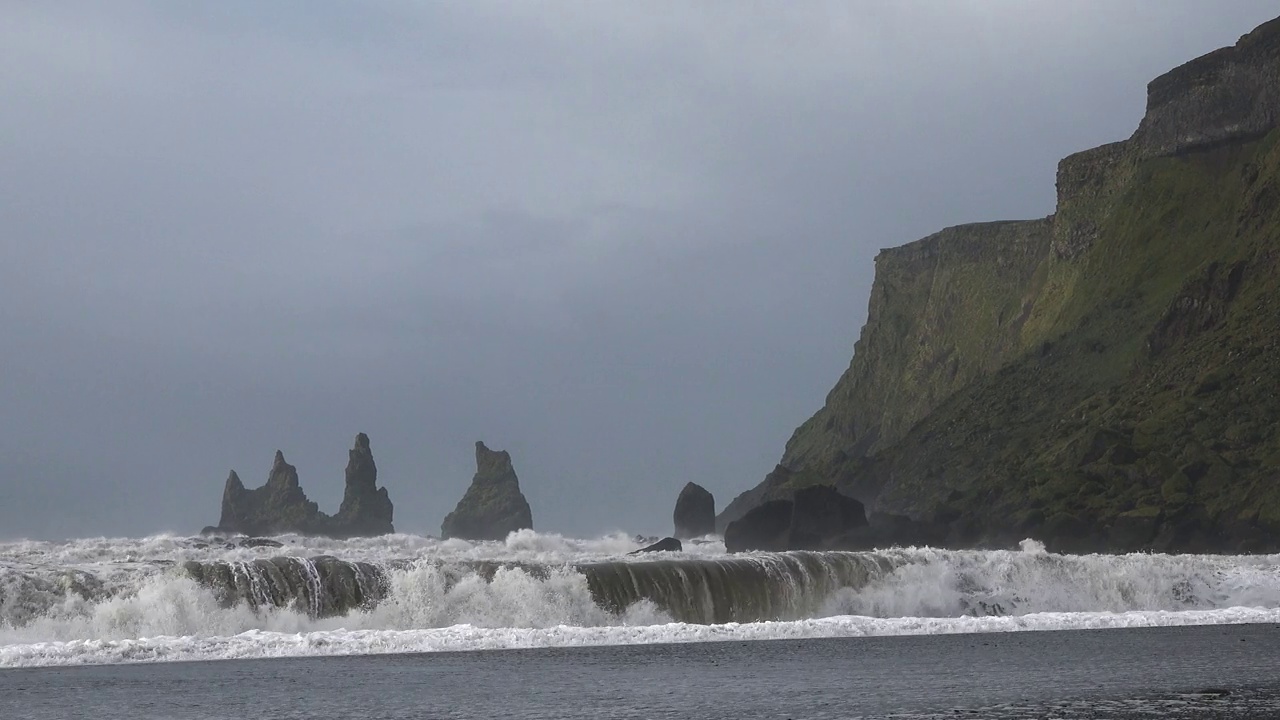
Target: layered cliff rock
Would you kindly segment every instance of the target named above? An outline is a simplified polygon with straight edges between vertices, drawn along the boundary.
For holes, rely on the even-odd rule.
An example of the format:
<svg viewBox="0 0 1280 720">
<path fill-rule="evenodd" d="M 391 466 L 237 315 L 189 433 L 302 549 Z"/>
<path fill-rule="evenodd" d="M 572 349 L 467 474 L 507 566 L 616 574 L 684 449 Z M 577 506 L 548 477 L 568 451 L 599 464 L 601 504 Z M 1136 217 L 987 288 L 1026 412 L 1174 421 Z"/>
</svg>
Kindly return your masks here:
<svg viewBox="0 0 1280 720">
<path fill-rule="evenodd" d="M 478 540 L 503 540 L 512 531 L 532 528 L 531 508 L 519 488 L 518 480 L 509 454 L 505 451 L 492 451 L 482 442 L 476 442 L 477 471 L 470 485 L 456 507 L 442 522 L 441 538 L 460 538 Z"/>
<path fill-rule="evenodd" d="M 753 507 L 811 485 L 832 483 L 876 511 L 902 513 L 946 528 L 950 544 L 1001 543 L 1036 535 L 1059 549 L 1239 550 L 1280 547 L 1280 382 L 1280 281 L 1280 19 L 1247 34 L 1238 44 L 1187 63 L 1150 83 L 1146 115 L 1131 139 L 1067 157 L 1058 168 L 1056 213 L 1045 220 L 960 226 L 878 256 L 868 315 L 851 364 L 814 417 L 795 431 L 775 472 L 728 506 L 717 522 L 721 528 Z"/>
<path fill-rule="evenodd" d="M 867 320 L 850 365 L 828 395 L 825 406 L 793 433 L 778 468 L 758 487 L 731 502 L 716 522 L 721 530 L 759 502 L 785 497 L 796 487 L 836 480 L 849 459 L 872 455 L 899 441 L 907 431 L 959 388 L 990 372 L 1024 349 L 1022 332 L 1043 277 L 1037 274 L 1049 254 L 1053 228 L 1051 219 L 988 223 L 953 227 L 905 246 L 879 252 Z"/>
<path fill-rule="evenodd" d="M 277 450 L 266 484 L 251 490 L 246 488 L 233 469 L 226 482 L 219 525 L 205 528 L 206 533 L 240 533 L 248 535 L 265 535 L 293 533 L 344 538 L 392 533 L 392 505 L 386 489 L 376 486 L 377 473 L 367 435 L 360 433 L 356 438 L 347 469 L 344 499 L 337 516 L 330 516 L 320 511 L 316 503 L 308 500 L 300 485 L 296 468 L 286 461 L 281 451 Z"/>
</svg>

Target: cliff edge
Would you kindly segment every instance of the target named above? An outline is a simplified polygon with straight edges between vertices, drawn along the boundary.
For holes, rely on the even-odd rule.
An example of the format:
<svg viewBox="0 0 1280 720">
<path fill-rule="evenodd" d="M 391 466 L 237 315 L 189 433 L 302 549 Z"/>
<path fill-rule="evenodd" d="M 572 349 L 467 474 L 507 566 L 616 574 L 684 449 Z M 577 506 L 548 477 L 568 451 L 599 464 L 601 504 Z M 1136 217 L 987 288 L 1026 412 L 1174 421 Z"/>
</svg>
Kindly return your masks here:
<svg viewBox="0 0 1280 720">
<path fill-rule="evenodd" d="M 794 432 L 776 469 L 759 485 L 736 498 L 716 520 L 719 529 L 766 501 L 789 498 L 798 488 L 831 483 L 877 512 L 899 513 L 949 528 L 946 545 L 1004 544 L 1032 535 L 1059 549 L 1236 551 L 1280 547 L 1280 387 L 1275 379 L 1280 339 L 1280 141 L 1280 23 L 1279 18 L 1259 27 L 1235 44 L 1182 65 L 1149 83 L 1146 115 L 1131 138 L 1070 156 L 1058 164 L 1056 212 L 1042 220 L 962 225 L 878 255 L 868 314 L 851 363 L 816 414 Z"/>
</svg>

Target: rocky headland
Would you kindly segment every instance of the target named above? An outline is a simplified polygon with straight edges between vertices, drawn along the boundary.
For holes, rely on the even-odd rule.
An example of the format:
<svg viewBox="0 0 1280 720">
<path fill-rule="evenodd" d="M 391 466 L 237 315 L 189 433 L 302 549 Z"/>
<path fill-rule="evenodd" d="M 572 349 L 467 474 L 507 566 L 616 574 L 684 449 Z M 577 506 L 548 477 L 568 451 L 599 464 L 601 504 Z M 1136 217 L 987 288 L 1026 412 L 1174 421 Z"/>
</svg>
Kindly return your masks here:
<svg viewBox="0 0 1280 720">
<path fill-rule="evenodd" d="M 510 456 L 506 451 L 492 451 L 482 442 L 476 442 L 477 470 L 470 485 L 454 510 L 445 517 L 441 529 L 441 537 L 477 540 L 504 540 L 511 531 L 533 528 L 531 509 L 520 489 Z"/>
<path fill-rule="evenodd" d="M 394 533 L 392 522 L 393 507 L 386 488 L 377 486 L 377 472 L 367 434 L 361 433 L 356 436 L 346 471 L 346 484 L 343 501 L 337 514 L 330 516 L 320 511 L 316 503 L 309 500 L 300 485 L 296 468 L 286 461 L 282 452 L 277 450 L 266 484 L 251 490 L 245 487 L 235 471 L 231 471 L 224 488 L 220 521 L 217 526 L 206 527 L 202 532 L 208 534 L 268 535 L 290 533 L 346 538 Z"/>
<path fill-rule="evenodd" d="M 964 547 L 1010 544 L 1030 535 L 1064 551 L 1280 551 L 1280 210 L 1280 22 L 1277 18 L 1241 38 L 1237 44 L 1193 60 L 1153 80 L 1148 87 L 1146 112 L 1132 138 L 1069 156 L 1058 164 L 1056 211 L 1047 218 L 956 226 L 878 255 L 867 316 L 850 365 L 816 414 L 795 430 L 775 471 L 727 506 L 716 521 L 729 542 L 734 522 L 755 513 L 765 544 L 789 548 L 805 520 L 795 520 L 797 490 L 824 485 L 867 506 L 866 529 L 851 527 L 841 533 L 851 545 L 879 537 Z"/>
</svg>

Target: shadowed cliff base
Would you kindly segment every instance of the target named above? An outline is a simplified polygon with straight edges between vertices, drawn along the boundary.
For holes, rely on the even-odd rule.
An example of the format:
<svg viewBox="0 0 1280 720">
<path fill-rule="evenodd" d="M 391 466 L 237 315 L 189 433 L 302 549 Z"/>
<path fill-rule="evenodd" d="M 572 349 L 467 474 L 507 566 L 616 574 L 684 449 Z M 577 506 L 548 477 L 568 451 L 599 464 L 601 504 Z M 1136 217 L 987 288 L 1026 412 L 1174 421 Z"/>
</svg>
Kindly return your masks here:
<svg viewBox="0 0 1280 720">
<path fill-rule="evenodd" d="M 1178 67 L 1149 84 L 1146 115 L 1131 139 L 1069 156 L 1058 165 L 1056 213 L 1042 220 L 959 226 L 879 255 L 867 318 L 850 365 L 818 412 L 795 431 L 775 472 L 729 504 L 716 522 L 720 529 L 766 502 L 790 499 L 799 487 L 831 484 L 878 512 L 907 517 L 947 546 L 1004 545 L 1029 535 L 1065 551 L 1247 552 L 1280 549 L 1280 379 L 1280 137 L 1280 22 L 1279 18 L 1262 25 L 1236 43 Z"/>
</svg>

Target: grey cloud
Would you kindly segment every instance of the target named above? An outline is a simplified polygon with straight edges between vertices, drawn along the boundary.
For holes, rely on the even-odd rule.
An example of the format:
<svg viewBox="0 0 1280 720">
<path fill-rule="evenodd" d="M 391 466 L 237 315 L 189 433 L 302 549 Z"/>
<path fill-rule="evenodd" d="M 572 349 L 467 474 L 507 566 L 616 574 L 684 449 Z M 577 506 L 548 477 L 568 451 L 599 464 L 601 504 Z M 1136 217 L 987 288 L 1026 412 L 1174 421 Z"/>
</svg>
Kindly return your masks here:
<svg viewBox="0 0 1280 720">
<path fill-rule="evenodd" d="M 355 431 L 368 432 L 402 530 L 434 532 L 469 480 L 473 441 L 511 450 L 540 528 L 569 533 L 666 530 L 674 496 L 687 479 L 706 484 L 723 504 L 768 472 L 793 428 L 816 408 L 847 362 L 865 311 L 875 251 L 962 221 L 1045 215 L 1052 210 L 1054 165 L 1063 154 L 1127 136 L 1142 114 L 1145 82 L 1174 65 L 1229 42 L 1276 12 L 1270 2 L 919 2 L 786 4 L 545 2 L 428 4 L 392 1 L 364 3 L 9 3 L 0 41 L 0 537 L 189 532 L 216 519 L 223 477 L 234 466 L 248 483 L 261 481 L 277 446 L 298 466 L 307 492 L 329 510 L 339 503 L 345 452 Z"/>
</svg>

